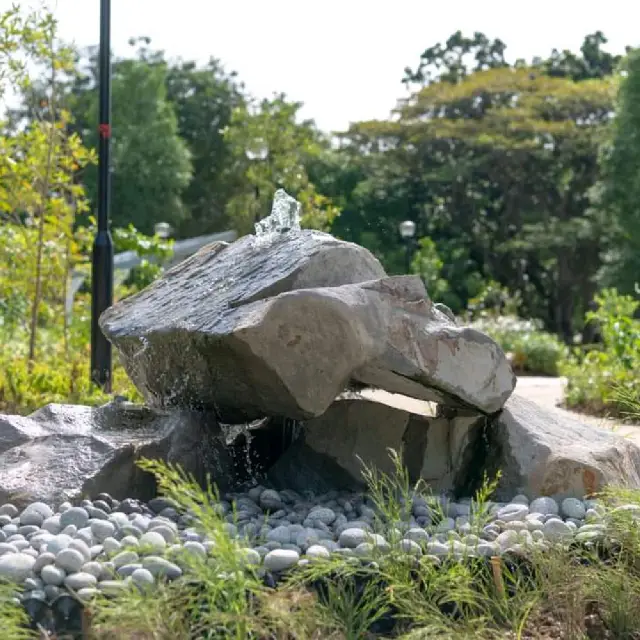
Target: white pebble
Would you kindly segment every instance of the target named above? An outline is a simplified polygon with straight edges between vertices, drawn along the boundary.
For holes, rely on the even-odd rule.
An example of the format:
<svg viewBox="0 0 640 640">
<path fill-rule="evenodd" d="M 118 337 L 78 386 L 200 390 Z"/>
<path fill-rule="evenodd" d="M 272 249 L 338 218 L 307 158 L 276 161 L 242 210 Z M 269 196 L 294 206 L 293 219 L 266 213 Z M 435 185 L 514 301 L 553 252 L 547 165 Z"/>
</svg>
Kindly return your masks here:
<svg viewBox="0 0 640 640">
<path fill-rule="evenodd" d="M 55 565 L 69 573 L 74 573 L 79 571 L 86 560 L 82 553 L 76 549 L 70 548 L 64 548 L 56 556 Z"/>
<path fill-rule="evenodd" d="M 283 549 L 277 549 L 269 552 L 264 559 L 264 565 L 265 569 L 275 572 L 279 572 L 296 565 L 300 559 L 300 555 L 296 551 Z"/>
<path fill-rule="evenodd" d="M 318 545 L 311 545 L 306 552 L 306 556 L 310 558 L 315 558 L 326 559 L 330 558 L 330 552 L 324 546 Z"/>
<path fill-rule="evenodd" d="M 77 572 L 66 577 L 64 581 L 65 586 L 73 591 L 93 587 L 97 584 L 97 580 L 95 576 L 89 573 L 83 572 Z"/>
<path fill-rule="evenodd" d="M 66 576 L 66 572 L 61 568 L 54 565 L 48 565 L 42 568 L 41 577 L 44 583 L 47 584 L 57 586 L 62 584 Z"/>
<path fill-rule="evenodd" d="M 28 554 L 20 553 L 10 553 L 0 556 L 0 579 L 4 579 L 15 582 L 23 582 L 31 575 L 33 567 L 35 563 L 35 558 Z"/>
<path fill-rule="evenodd" d="M 152 530 L 145 533 L 140 537 L 139 543 L 141 547 L 150 547 L 153 552 L 158 552 L 162 551 L 166 548 L 167 544 L 166 539 L 161 535 L 162 534 Z"/>
<path fill-rule="evenodd" d="M 504 522 L 521 521 L 529 514 L 529 507 L 525 504 L 511 503 L 499 509 L 496 515 L 498 519 Z"/>
<path fill-rule="evenodd" d="M 569 539 L 573 536 L 573 530 L 568 524 L 557 518 L 551 518 L 544 523 L 543 532 L 546 539 L 551 542 L 558 542 Z"/>
</svg>

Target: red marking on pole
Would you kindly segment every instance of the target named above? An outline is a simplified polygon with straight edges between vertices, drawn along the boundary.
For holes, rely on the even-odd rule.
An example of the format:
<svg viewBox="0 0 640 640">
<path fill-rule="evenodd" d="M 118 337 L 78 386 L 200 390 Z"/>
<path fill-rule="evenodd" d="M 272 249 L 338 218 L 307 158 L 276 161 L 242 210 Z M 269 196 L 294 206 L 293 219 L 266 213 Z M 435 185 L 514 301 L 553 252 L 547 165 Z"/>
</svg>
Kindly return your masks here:
<svg viewBox="0 0 640 640">
<path fill-rule="evenodd" d="M 99 132 L 101 137 L 105 139 L 109 139 L 111 136 L 111 126 L 108 124 L 100 124 L 98 128 L 99 128 Z"/>
</svg>

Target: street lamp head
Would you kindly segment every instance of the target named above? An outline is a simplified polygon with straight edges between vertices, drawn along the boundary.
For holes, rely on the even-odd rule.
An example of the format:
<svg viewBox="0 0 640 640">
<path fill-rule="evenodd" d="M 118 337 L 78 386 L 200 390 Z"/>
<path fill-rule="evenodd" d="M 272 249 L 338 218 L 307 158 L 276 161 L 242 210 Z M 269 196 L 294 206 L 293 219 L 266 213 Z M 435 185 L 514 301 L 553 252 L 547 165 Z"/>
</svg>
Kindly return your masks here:
<svg viewBox="0 0 640 640">
<path fill-rule="evenodd" d="M 416 232 L 416 223 L 410 220 L 405 220 L 399 224 L 399 229 L 400 235 L 403 240 L 407 240 L 413 238 Z"/>
<path fill-rule="evenodd" d="M 156 235 L 162 239 L 166 239 L 170 237 L 172 233 L 172 228 L 170 224 L 165 222 L 161 222 L 154 225 L 154 231 L 155 235 Z"/>
</svg>

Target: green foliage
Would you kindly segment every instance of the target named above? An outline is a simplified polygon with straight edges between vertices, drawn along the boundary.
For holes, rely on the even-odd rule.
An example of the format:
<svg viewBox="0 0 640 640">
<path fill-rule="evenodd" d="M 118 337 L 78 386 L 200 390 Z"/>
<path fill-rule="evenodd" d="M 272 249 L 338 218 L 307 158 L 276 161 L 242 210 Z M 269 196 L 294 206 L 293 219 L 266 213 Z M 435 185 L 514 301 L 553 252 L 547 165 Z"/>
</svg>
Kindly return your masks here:
<svg viewBox="0 0 640 640">
<path fill-rule="evenodd" d="M 586 37 L 581 54 L 570 59 L 566 52 L 553 54 L 553 59 L 506 65 L 503 42 L 479 34 L 467 39 L 457 32 L 445 43 L 426 50 L 417 71 L 408 72 L 407 80 L 420 88 L 400 103 L 395 120 L 356 123 L 341 136 L 340 161 L 330 164 L 344 172 L 343 180 L 323 178 L 319 183 L 333 199 L 339 189 L 349 188 L 348 197 L 341 196 L 342 213 L 333 228 L 341 237 L 358 242 L 366 239 L 392 273 L 400 270 L 398 223 L 405 218 L 417 222 L 417 237 L 430 237 L 443 264 L 441 276 L 449 285 L 449 306 L 459 313 L 492 279 L 521 296 L 523 316 L 543 319 L 545 328 L 571 342 L 596 289 L 593 283 L 601 265 L 601 253 L 611 245 L 610 223 L 602 210 L 592 207 L 587 194 L 599 176 L 598 151 L 613 108 L 613 82 L 609 73 L 616 58 L 602 49 L 602 33 Z"/>
<path fill-rule="evenodd" d="M 169 239 L 164 239 L 157 236 L 147 236 L 139 232 L 132 224 L 125 228 L 117 228 L 113 230 L 114 250 L 119 252 L 134 251 L 141 260 L 140 264 L 133 268 L 126 282 L 127 290 L 121 291 L 118 297 L 122 298 L 131 293 L 139 291 L 149 285 L 163 273 L 163 262 L 171 258 L 173 254 L 173 241 Z"/>
<path fill-rule="evenodd" d="M 447 292 L 449 288 L 448 284 L 441 276 L 444 264 L 438 253 L 437 247 L 431 238 L 423 237 L 418 242 L 418 249 L 415 254 L 411 266 L 411 271 L 422 278 L 430 298 L 435 301 L 441 301 L 447 303 Z"/>
<path fill-rule="evenodd" d="M 8 303 L 3 305 L 0 323 L 13 333 L 17 322 L 16 312 L 29 306 L 29 320 L 23 324 L 28 333 L 28 359 L 33 362 L 37 356 L 38 342 L 37 338 L 43 314 L 55 315 L 55 307 L 64 304 L 69 274 L 80 258 L 74 235 L 75 215 L 88 210 L 83 187 L 75 182 L 76 173 L 93 162 L 94 156 L 83 145 L 78 136 L 68 132 L 70 114 L 60 105 L 57 78 L 71 69 L 73 60 L 69 49 L 60 46 L 56 34 L 56 24 L 51 14 L 28 13 L 25 17 L 9 12 L 7 20 L 12 21 L 13 47 L 6 48 L 11 56 L 3 61 L 13 81 L 23 91 L 30 91 L 33 68 L 47 74 L 48 82 L 44 99 L 50 107 L 45 118 L 29 122 L 12 133 L 0 132 L 0 263 L 0 290 L 8 292 Z"/>
<path fill-rule="evenodd" d="M 489 282 L 480 295 L 469 302 L 468 313 L 471 325 L 489 335 L 499 344 L 510 359 L 516 373 L 557 376 L 559 372 L 560 363 L 567 353 L 567 348 L 557 337 L 545 331 L 541 321 L 517 317 L 522 303 L 519 295 L 513 296 L 508 290 L 494 282 Z"/>
<path fill-rule="evenodd" d="M 640 320 L 634 319 L 634 313 L 640 303 L 629 296 L 620 295 L 616 290 L 605 290 L 595 297 L 599 310 L 587 313 L 587 320 L 596 322 L 600 329 L 603 341 L 602 348 L 590 349 L 585 352 L 576 348 L 562 365 L 562 373 L 568 377 L 566 400 L 568 405 L 589 410 L 596 413 L 624 414 L 629 402 L 640 397 L 640 382 L 637 373 L 640 368 Z"/>
<path fill-rule="evenodd" d="M 230 123 L 233 112 L 244 104 L 245 99 L 235 73 L 226 73 L 219 61 L 212 59 L 202 68 L 193 62 L 168 63 L 167 74 L 167 98 L 174 106 L 178 121 L 178 130 L 181 137 L 187 144 L 191 153 L 193 173 L 190 183 L 182 194 L 183 203 L 190 215 L 179 227 L 180 236 L 187 237 L 229 229 L 230 223 L 226 216 L 225 205 L 238 187 L 239 176 L 231 174 L 225 169 L 232 158 L 223 134 L 225 129 Z"/>
<path fill-rule="evenodd" d="M 36 633 L 28 630 L 28 616 L 24 608 L 15 601 L 18 594 L 14 585 L 0 580 L 0 627 L 5 638 L 12 640 L 34 640 L 38 637 Z M 0 30 L 2 27 L 2 22 L 0 17 Z"/>
<path fill-rule="evenodd" d="M 113 113 L 113 136 L 112 153 L 113 179 L 111 212 L 114 226 L 124 227 L 133 222 L 137 228 L 148 234 L 153 232 L 154 223 L 162 221 L 177 226 L 188 217 L 188 212 L 183 204 L 182 195 L 191 180 L 192 168 L 188 146 L 178 134 L 178 123 L 174 106 L 167 98 L 167 68 L 165 62 L 143 53 L 138 58 L 118 60 L 113 67 L 112 91 Z M 91 84 L 84 90 L 90 93 L 85 97 L 86 113 L 81 115 L 83 121 L 92 125 L 81 133 L 85 144 L 91 148 L 97 148 L 98 94 L 96 84 Z M 97 200 L 97 172 L 87 172 L 84 177 L 88 196 L 94 207 Z"/>
<path fill-rule="evenodd" d="M 327 230 L 338 214 L 338 210 L 327 197 L 319 194 L 309 178 L 305 165 L 309 158 L 320 155 L 323 150 L 323 141 L 311 121 L 297 122 L 297 117 L 302 104 L 287 101 L 284 95 L 279 95 L 270 100 L 263 100 L 257 105 L 241 106 L 234 111 L 229 125 L 224 132 L 224 138 L 229 147 L 232 160 L 228 170 L 241 177 L 242 182 L 239 190 L 227 204 L 227 211 L 235 229 L 242 234 L 253 231 L 253 223 L 269 214 L 273 195 L 278 188 L 283 188 L 302 204 L 302 223 L 304 227 Z"/>
<path fill-rule="evenodd" d="M 101 406 L 112 398 L 90 382 L 89 362 L 90 354 L 88 349 L 75 352 L 71 359 L 60 353 L 50 353 L 30 366 L 23 356 L 15 356 L 10 353 L 16 343 L 4 342 L 5 351 L 0 357 L 0 413 L 28 415 L 48 403 L 65 403 Z M 115 394 L 124 396 L 133 401 L 140 401 L 141 397 L 126 375 L 123 369 L 116 363 L 113 374 L 113 390 Z"/>
<path fill-rule="evenodd" d="M 523 374 L 557 376 L 560 370 L 560 365 L 567 350 L 566 346 L 555 336 L 545 331 L 539 321 L 522 319 L 515 316 L 500 316 L 491 318 L 485 318 L 473 322 L 472 326 L 486 333 L 496 341 L 508 356 L 516 373 Z"/>
<path fill-rule="evenodd" d="M 611 139 L 604 148 L 602 161 L 605 175 L 600 190 L 595 193 L 596 203 L 608 212 L 613 223 L 615 244 L 608 253 L 606 280 L 625 293 L 633 293 L 640 280 L 640 205 L 640 114 L 640 49 L 630 51 L 624 63 L 618 89 L 616 116 L 611 131 Z"/>
</svg>

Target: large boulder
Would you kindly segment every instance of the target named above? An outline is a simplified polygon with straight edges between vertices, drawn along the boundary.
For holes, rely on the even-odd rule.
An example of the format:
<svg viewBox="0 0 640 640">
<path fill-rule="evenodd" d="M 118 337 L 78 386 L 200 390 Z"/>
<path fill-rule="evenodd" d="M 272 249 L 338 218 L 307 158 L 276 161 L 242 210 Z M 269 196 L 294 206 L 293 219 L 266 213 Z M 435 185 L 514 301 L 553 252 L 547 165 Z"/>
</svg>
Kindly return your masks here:
<svg viewBox="0 0 640 640">
<path fill-rule="evenodd" d="M 499 414 L 489 417 L 454 411 L 447 417 L 442 416 L 430 422 L 420 476 L 435 490 L 446 490 L 462 496 L 472 495 L 481 485 L 485 478 L 493 478 L 501 472 L 495 498 L 509 501 L 515 494 L 524 494 L 532 498 L 544 495 L 560 498 L 571 497 L 580 498 L 601 490 L 606 486 L 640 488 L 640 447 L 610 431 L 584 424 L 559 411 L 547 409 L 517 395 L 513 395 Z"/>
<path fill-rule="evenodd" d="M 268 478 L 275 487 L 293 489 L 300 492 L 309 491 L 320 494 L 333 489 L 356 490 L 364 486 L 363 472 L 366 467 L 391 476 L 396 470 L 390 454 L 392 450 L 402 455 L 413 481 L 418 478 L 423 458 L 429 421 L 436 409 L 428 403 L 415 401 L 381 391 L 368 389 L 358 393 L 348 392 L 341 394 L 323 415 L 305 422 L 300 436 L 275 463 L 268 472 Z"/>
<path fill-rule="evenodd" d="M 323 414 L 339 394 L 354 382 L 424 399 L 473 408 L 488 414 L 500 409 L 513 390 L 516 380 L 503 352 L 491 339 L 474 329 L 459 327 L 431 303 L 419 277 L 385 277 L 382 267 L 366 249 L 319 232 L 299 231 L 258 237 L 248 236 L 230 245 L 213 244 L 171 270 L 144 291 L 113 306 L 101 318 L 101 328 L 118 350 L 130 376 L 152 406 L 176 405 L 215 409 L 225 420 L 239 422 L 273 415 L 305 420 Z"/>
<path fill-rule="evenodd" d="M 0 415 L 0 504 L 10 502 L 22 506 L 34 501 L 57 504 L 63 501 L 106 492 L 117 498 L 134 497 L 148 500 L 156 494 L 155 479 L 140 470 L 136 463 L 141 457 L 158 458 L 180 465 L 204 484 L 207 473 L 224 488 L 233 481 L 233 461 L 221 430 L 212 415 L 181 411 L 162 414 L 143 407 L 114 404 L 96 408 L 71 405 L 48 405 L 28 417 Z"/>
<path fill-rule="evenodd" d="M 513 395 L 487 432 L 487 460 L 485 468 L 489 472 L 500 469 L 502 473 L 498 496 L 509 499 L 518 490 L 530 496 L 582 497 L 601 490 L 607 486 L 640 489 L 640 448 L 634 443 L 608 430 L 592 427 L 555 410 L 547 410 L 524 398 Z"/>
</svg>

